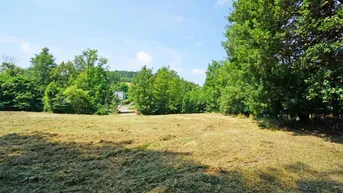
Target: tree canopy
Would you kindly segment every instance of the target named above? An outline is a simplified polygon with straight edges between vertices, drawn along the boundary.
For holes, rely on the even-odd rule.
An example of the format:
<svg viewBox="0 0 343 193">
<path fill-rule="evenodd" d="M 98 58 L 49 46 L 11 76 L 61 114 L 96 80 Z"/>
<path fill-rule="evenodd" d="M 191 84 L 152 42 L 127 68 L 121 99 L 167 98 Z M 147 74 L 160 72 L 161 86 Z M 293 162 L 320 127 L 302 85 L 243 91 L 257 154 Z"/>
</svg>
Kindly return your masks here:
<svg viewBox="0 0 343 193">
<path fill-rule="evenodd" d="M 337 116 L 342 113 L 343 97 L 342 61 L 343 57 L 343 41 L 342 37 L 343 31 L 343 18 L 342 3 L 334 0 L 305 0 L 269 1 L 239 0 L 234 3 L 234 9 L 228 18 L 229 23 L 226 33 L 227 40 L 222 43 L 228 55 L 228 59 L 219 65 L 215 62 L 209 65 L 205 87 L 209 96 L 220 96 L 218 101 L 208 101 L 209 109 L 214 110 L 220 109 L 225 114 L 234 113 L 252 113 L 259 116 L 268 116 L 278 118 L 288 115 L 293 117 L 297 115 L 301 119 L 308 119 L 310 113 L 315 116 L 330 115 Z"/>
<path fill-rule="evenodd" d="M 201 88 L 197 85 L 193 83 L 186 81 L 179 77 L 175 71 L 171 70 L 167 67 L 163 67 L 154 74 L 152 70 L 144 66 L 135 76 L 133 80 L 133 84 L 132 89 L 133 100 L 138 107 L 139 110 L 144 114 L 152 115 L 157 114 L 191 113 L 197 113 L 205 111 L 205 103 L 200 96 L 201 92 L 200 93 Z"/>
<path fill-rule="evenodd" d="M 41 52 L 35 55 L 31 60 L 31 66 L 27 70 L 16 66 L 14 58 L 5 58 L 0 69 L 0 110 L 8 110 L 45 111 L 59 113 L 100 114 L 107 114 L 114 111 L 115 99 L 112 93 L 116 90 L 111 86 L 114 82 L 108 75 L 113 73 L 107 69 L 107 59 L 99 56 L 97 50 L 93 49 L 88 49 L 77 55 L 73 61 L 62 62 L 58 66 L 55 62 L 55 59 L 48 48 L 43 48 Z M 128 90 L 128 86 L 120 81 L 115 83 Z M 130 71 L 128 76 L 122 71 L 123 77 L 132 76 Z"/>
</svg>

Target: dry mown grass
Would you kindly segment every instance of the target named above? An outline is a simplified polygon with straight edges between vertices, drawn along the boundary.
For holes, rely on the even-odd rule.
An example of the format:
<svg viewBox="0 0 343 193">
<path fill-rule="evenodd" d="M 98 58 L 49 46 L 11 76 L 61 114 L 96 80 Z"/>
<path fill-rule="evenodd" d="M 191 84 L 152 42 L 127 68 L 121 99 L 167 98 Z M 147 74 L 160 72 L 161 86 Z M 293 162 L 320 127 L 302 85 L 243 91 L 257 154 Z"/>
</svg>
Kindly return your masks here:
<svg viewBox="0 0 343 193">
<path fill-rule="evenodd" d="M 61 115 L 41 113 L 11 112 L 0 112 L 0 192 L 163 192 L 343 192 L 343 145 L 314 136 L 303 136 L 290 132 L 261 129 L 249 119 L 241 119 L 212 114 L 149 116 L 105 116 Z"/>
</svg>

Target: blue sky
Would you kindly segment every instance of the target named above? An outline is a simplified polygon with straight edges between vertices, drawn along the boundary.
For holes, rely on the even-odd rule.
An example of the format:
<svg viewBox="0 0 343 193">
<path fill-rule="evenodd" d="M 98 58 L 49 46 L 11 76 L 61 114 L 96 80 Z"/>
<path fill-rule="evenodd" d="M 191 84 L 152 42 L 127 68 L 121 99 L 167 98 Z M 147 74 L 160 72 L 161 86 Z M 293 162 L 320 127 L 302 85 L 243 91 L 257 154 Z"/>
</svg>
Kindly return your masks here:
<svg viewBox="0 0 343 193">
<path fill-rule="evenodd" d="M 100 55 L 109 59 L 109 66 L 111 70 L 138 70 L 144 65 L 157 69 L 163 66 L 168 66 L 177 71 L 180 76 L 203 85 L 207 64 L 213 60 L 225 59 L 226 54 L 220 43 L 225 39 L 223 35 L 227 24 L 226 18 L 231 8 L 232 0 L 101 0 L 97 1 L 93 0 L 12 0 L 0 2 L 2 9 L 0 13 L 1 22 L 0 29 L 0 55 L 16 57 L 18 61 L 18 65 L 22 67 L 28 67 L 34 54 L 39 53 L 42 47 L 49 47 L 58 62 L 69 60 L 73 60 L 74 56 L 80 53 L 87 48 L 98 49 Z"/>
</svg>

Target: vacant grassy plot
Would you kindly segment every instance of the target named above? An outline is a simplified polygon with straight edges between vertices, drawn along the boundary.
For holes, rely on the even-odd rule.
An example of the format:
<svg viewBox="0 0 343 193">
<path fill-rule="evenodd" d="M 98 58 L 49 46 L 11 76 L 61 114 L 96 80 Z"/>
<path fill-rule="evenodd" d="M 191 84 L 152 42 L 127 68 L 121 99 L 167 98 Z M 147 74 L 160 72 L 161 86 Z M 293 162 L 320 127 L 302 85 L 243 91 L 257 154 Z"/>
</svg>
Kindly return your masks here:
<svg viewBox="0 0 343 193">
<path fill-rule="evenodd" d="M 262 129 L 250 120 L 226 117 L 215 114 L 152 116 L 103 116 L 63 115 L 39 113 L 13 112 L 0 112 L 0 192 L 343 192 L 343 145 L 318 137 L 289 132 Z"/>
</svg>

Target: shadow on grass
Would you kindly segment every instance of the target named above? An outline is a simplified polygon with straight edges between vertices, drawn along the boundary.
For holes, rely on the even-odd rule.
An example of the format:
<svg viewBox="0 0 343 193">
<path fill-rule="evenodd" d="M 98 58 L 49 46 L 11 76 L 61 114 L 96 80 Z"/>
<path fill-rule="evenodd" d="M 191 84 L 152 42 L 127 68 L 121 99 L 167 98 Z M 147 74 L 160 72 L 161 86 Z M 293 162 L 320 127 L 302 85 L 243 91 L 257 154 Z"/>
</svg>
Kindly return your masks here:
<svg viewBox="0 0 343 193">
<path fill-rule="evenodd" d="M 301 179 L 297 181 L 297 185 L 300 191 L 305 192 L 343 192 L 343 186 L 342 182 L 337 181 L 330 179 L 334 176 L 339 176 L 342 180 L 343 176 L 343 167 L 341 170 L 337 171 L 335 170 L 322 172 L 318 172 L 314 170 L 308 165 L 304 163 L 300 162 L 296 162 L 296 163 L 289 165 L 288 165 L 284 168 L 289 172 L 299 175 L 299 176 L 304 175 L 310 176 L 309 179 L 303 180 L 305 179 Z M 321 178 L 316 178 L 316 176 L 318 176 Z"/>
<path fill-rule="evenodd" d="M 307 173 L 314 172 L 303 165 L 285 166 L 285 169 L 271 168 L 264 171 L 254 171 L 258 177 L 256 182 L 252 182 L 246 174 L 240 170 L 225 171 L 219 168 L 211 168 L 186 159 L 184 154 L 169 152 L 160 152 L 148 150 L 146 146 L 130 149 L 124 148 L 126 144 L 135 143 L 131 140 L 119 143 L 115 143 L 108 141 L 101 141 L 95 144 L 91 143 L 86 144 L 51 142 L 51 140 L 59 135 L 44 133 L 37 133 L 27 136 L 12 134 L 0 137 L 0 192 L 281 192 L 295 191 L 316 192 L 335 192 L 343 191 L 342 183 L 333 181 L 319 173 L 313 175 L 313 179 L 296 180 L 297 186 L 291 186 L 282 179 L 286 175 L 280 171 L 286 170 L 297 174 L 299 166 Z"/>
<path fill-rule="evenodd" d="M 306 122 L 294 121 L 270 120 L 272 119 L 257 119 L 258 126 L 263 129 L 280 130 L 292 132 L 294 136 L 306 136 L 310 135 L 312 136 L 316 136 L 335 143 L 343 144 L 343 120 L 311 120 Z"/>
</svg>

